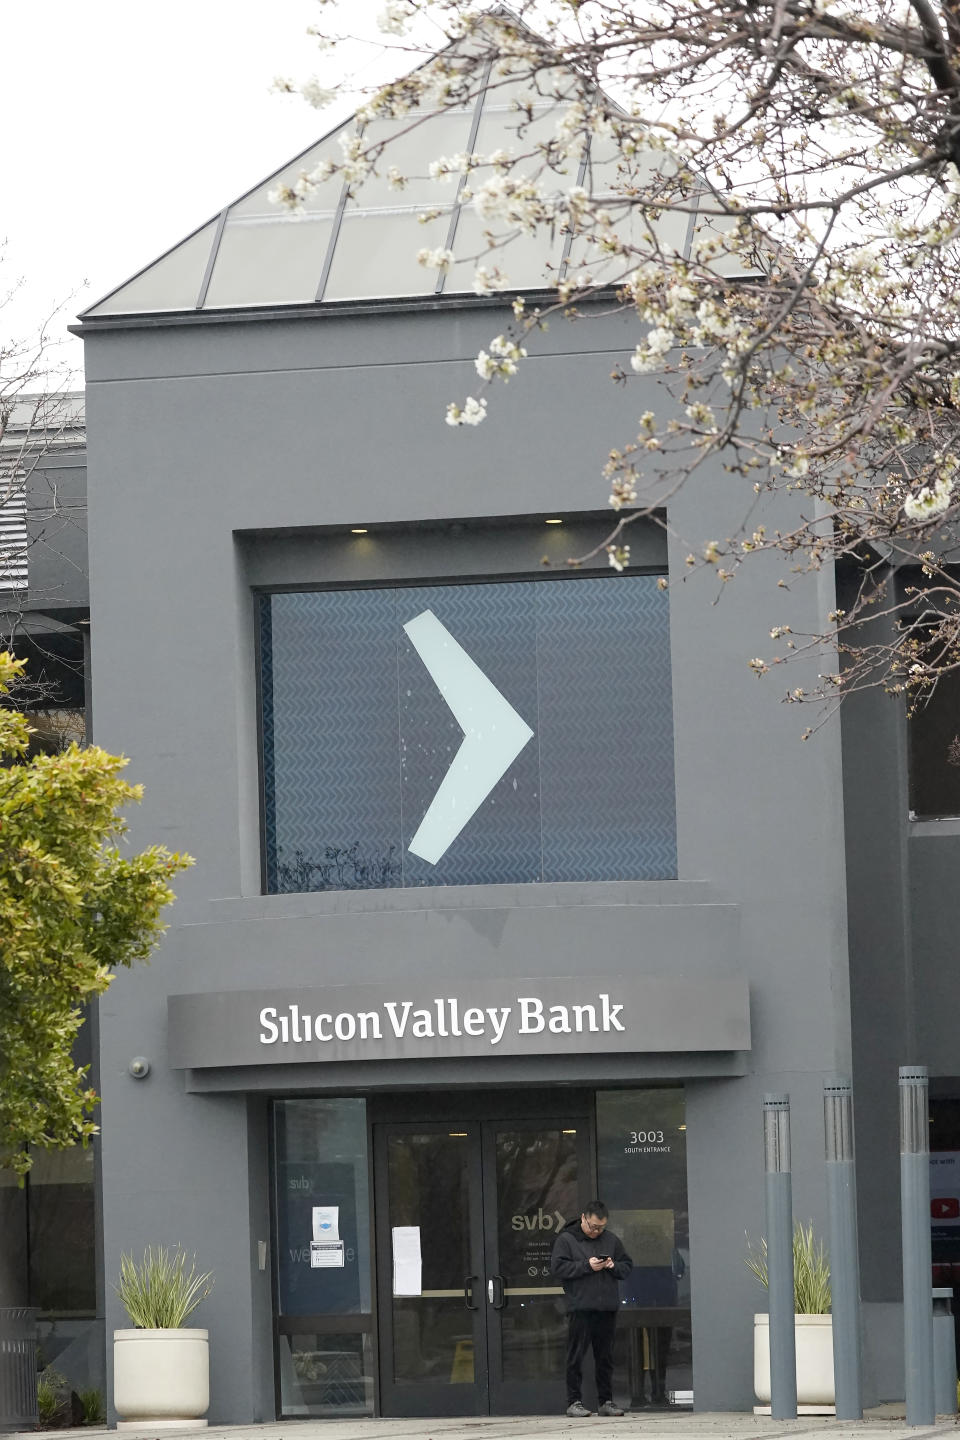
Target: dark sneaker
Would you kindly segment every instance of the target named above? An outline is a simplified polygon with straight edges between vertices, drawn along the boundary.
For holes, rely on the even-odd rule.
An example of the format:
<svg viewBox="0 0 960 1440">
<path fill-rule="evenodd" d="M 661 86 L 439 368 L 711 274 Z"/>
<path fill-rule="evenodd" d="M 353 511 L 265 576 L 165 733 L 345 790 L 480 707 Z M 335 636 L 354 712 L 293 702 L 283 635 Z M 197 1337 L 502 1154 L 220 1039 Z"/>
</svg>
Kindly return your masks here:
<svg viewBox="0 0 960 1440">
<path fill-rule="evenodd" d="M 568 1406 L 566 1412 L 567 1416 L 573 1418 L 589 1418 L 593 1413 L 584 1406 L 581 1401 L 577 1400 Z"/>
<path fill-rule="evenodd" d="M 614 1400 L 609 1400 L 599 1406 L 598 1414 L 601 1416 L 614 1417 L 623 1417 L 624 1411 L 615 1404 Z"/>
</svg>

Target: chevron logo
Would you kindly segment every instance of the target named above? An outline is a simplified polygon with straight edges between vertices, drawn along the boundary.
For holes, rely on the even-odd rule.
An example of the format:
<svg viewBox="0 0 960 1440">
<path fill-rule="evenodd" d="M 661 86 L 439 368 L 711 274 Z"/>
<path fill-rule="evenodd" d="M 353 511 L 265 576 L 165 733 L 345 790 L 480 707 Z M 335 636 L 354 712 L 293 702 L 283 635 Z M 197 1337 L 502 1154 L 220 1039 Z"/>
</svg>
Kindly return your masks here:
<svg viewBox="0 0 960 1440">
<path fill-rule="evenodd" d="M 433 866 L 439 861 L 535 733 L 531 729 L 429 608 L 402 626 L 465 736 L 407 849 Z"/>
</svg>

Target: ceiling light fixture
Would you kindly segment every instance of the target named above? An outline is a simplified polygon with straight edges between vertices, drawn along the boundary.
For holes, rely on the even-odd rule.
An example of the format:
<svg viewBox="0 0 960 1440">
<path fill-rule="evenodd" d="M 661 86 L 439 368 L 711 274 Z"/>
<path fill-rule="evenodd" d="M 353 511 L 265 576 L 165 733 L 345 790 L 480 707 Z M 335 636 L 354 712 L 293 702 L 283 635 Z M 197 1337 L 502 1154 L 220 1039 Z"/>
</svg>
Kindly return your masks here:
<svg viewBox="0 0 960 1440">
<path fill-rule="evenodd" d="M 356 535 L 364 535 L 368 533 L 367 528 L 356 527 L 358 528 L 352 528 L 350 533 Z"/>
<path fill-rule="evenodd" d="M 545 524 L 550 525 L 562 525 L 563 521 L 559 518 L 551 518 L 545 520 Z"/>
</svg>

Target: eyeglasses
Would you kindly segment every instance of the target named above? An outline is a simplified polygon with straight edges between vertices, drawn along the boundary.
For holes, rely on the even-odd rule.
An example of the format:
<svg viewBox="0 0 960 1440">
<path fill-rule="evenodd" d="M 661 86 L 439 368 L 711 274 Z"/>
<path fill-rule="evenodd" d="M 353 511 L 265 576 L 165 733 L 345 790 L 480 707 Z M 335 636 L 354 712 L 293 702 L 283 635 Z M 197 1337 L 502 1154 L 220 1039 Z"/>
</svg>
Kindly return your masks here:
<svg viewBox="0 0 960 1440">
<path fill-rule="evenodd" d="M 582 1220 L 583 1228 L 590 1233 L 601 1234 L 605 1229 L 607 1224 L 607 1220 L 592 1220 L 583 1215 Z"/>
</svg>

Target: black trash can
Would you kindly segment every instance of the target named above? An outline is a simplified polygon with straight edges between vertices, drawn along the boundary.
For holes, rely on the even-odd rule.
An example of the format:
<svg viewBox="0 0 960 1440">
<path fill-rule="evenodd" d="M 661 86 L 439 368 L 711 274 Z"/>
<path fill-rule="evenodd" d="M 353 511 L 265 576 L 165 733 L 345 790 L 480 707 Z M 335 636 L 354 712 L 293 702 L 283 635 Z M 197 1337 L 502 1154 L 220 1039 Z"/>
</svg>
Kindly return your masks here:
<svg viewBox="0 0 960 1440">
<path fill-rule="evenodd" d="M 38 1420 L 37 1401 L 37 1309 L 30 1307 L 0 1307 L 0 1433 L 35 1428 Z"/>
</svg>

